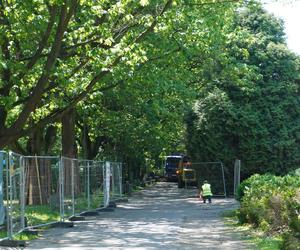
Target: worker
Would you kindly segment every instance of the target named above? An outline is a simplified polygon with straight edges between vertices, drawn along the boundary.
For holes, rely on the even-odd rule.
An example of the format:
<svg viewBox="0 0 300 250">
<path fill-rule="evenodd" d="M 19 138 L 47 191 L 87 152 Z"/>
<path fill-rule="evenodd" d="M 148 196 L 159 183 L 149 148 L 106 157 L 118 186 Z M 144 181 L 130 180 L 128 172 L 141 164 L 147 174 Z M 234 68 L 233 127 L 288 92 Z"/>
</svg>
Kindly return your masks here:
<svg viewBox="0 0 300 250">
<path fill-rule="evenodd" d="M 207 198 L 210 204 L 211 202 L 212 193 L 211 190 L 211 185 L 207 182 L 209 181 L 205 180 L 203 185 L 202 186 L 202 191 L 203 203 L 206 203 Z"/>
</svg>

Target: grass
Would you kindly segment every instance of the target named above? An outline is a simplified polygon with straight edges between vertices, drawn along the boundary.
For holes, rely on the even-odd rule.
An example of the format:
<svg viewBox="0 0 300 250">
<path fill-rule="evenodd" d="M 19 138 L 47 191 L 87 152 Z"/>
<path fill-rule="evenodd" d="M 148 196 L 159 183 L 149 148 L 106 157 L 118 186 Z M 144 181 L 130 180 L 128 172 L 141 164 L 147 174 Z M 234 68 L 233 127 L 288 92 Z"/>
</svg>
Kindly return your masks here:
<svg viewBox="0 0 300 250">
<path fill-rule="evenodd" d="M 272 236 L 271 237 L 265 236 L 262 237 L 254 236 L 252 240 L 251 240 L 256 246 L 257 244 L 258 249 L 263 250 L 277 250 L 281 249 L 280 247 L 282 243 L 282 239 L 280 236 L 276 237 Z"/>
<path fill-rule="evenodd" d="M 17 235 L 14 237 L 14 240 L 22 240 L 29 241 L 35 239 L 39 237 L 39 235 L 35 235 L 23 233 L 21 233 Z"/>
<path fill-rule="evenodd" d="M 243 233 L 242 234 L 244 239 L 251 243 L 255 245 L 255 249 L 264 250 L 280 250 L 280 247 L 282 243 L 282 238 L 279 234 L 279 236 L 266 235 L 263 231 L 256 229 L 254 229 L 251 225 L 245 224 L 247 225 L 242 225 L 238 223 L 237 212 L 237 210 L 224 211 L 223 216 L 225 220 L 225 224 L 230 227 L 235 231 Z"/>
<path fill-rule="evenodd" d="M 0 239 L 6 238 L 7 236 L 7 231 L 5 230 L 1 230 L 0 233 Z"/>
<path fill-rule="evenodd" d="M 50 222 L 54 222 L 59 220 L 59 212 L 56 212 L 52 210 L 46 205 L 38 205 L 34 206 L 26 206 L 25 212 L 25 216 L 27 221 L 27 226 L 32 226 L 40 224 L 44 224 Z M 32 239 L 37 238 L 37 236 L 31 235 L 24 233 L 20 233 L 14 237 L 14 239 L 19 240 L 28 240 Z M 5 238 L 9 235 L 7 235 L 6 226 L 5 229 L 0 231 L 0 239 Z M 14 222 L 18 224 L 19 227 L 20 223 L 20 219 L 18 219 L 18 222 Z M 19 215 L 15 214 L 14 215 L 17 219 Z"/>
<path fill-rule="evenodd" d="M 95 193 L 91 194 L 90 201 L 90 209 L 94 209 L 99 208 L 101 204 L 103 204 L 104 195 L 103 192 L 96 191 Z M 77 213 L 88 210 L 88 203 L 87 198 L 82 196 L 83 197 L 77 197 L 77 199 L 75 201 L 75 213 Z"/>
<path fill-rule="evenodd" d="M 35 226 L 52 222 L 60 221 L 60 217 L 59 206 L 50 208 L 50 205 L 25 205 L 25 215 L 27 222 L 27 226 Z M 90 209 L 98 208 L 103 202 L 103 193 L 100 191 L 95 191 L 91 196 Z M 75 202 L 75 213 L 77 213 L 88 210 L 88 206 L 86 197 L 80 196 L 81 197 L 76 197 Z M 37 238 L 39 236 L 24 233 L 20 233 L 13 238 L 19 240 L 29 240 Z M 3 228 L 0 232 L 0 239 L 7 238 L 7 233 L 6 228 Z M 19 213 L 14 213 L 14 218 L 18 218 L 20 213 L 20 206 L 16 205 L 13 209 Z M 66 214 L 72 211 L 67 211 L 73 206 L 69 206 L 65 205 Z M 49 227 L 43 227 L 44 230 Z"/>
<path fill-rule="evenodd" d="M 27 241 L 32 240 L 38 238 L 38 235 L 33 235 L 25 233 L 21 233 L 12 238 L 15 240 L 23 240 Z M 7 232 L 5 231 L 0 231 L 0 239 L 6 238 L 7 236 Z"/>
<path fill-rule="evenodd" d="M 35 226 L 52 222 L 60 221 L 60 217 L 59 206 L 50 208 L 50 205 L 25 205 L 25 215 L 27 222 L 27 226 Z M 103 204 L 104 196 L 102 191 L 98 190 L 91 194 L 90 201 L 91 201 L 90 205 L 90 209 L 98 208 Z M 75 200 L 75 213 L 77 213 L 88 210 L 88 205 L 86 196 L 77 196 Z M 31 240 L 36 238 L 39 236 L 24 233 L 20 233 L 13 238 L 19 240 Z M 65 213 L 71 215 L 72 211 L 71 198 L 70 201 L 70 205 L 65 204 Z M 18 212 L 14 214 L 15 219 L 20 216 L 20 205 L 15 205 L 14 210 Z M 0 232 L 0 239 L 7 237 L 7 233 L 5 229 L 1 229 Z M 137 187 L 137 190 L 141 190 L 143 188 Z M 49 227 L 43 227 L 44 230 Z"/>
<path fill-rule="evenodd" d="M 59 212 L 52 209 L 47 205 L 37 205 L 33 206 L 26 206 L 25 213 L 26 219 L 27 217 L 27 222 L 28 226 L 30 226 L 48 223 L 51 222 L 59 221 L 60 217 L 60 216 Z"/>
</svg>

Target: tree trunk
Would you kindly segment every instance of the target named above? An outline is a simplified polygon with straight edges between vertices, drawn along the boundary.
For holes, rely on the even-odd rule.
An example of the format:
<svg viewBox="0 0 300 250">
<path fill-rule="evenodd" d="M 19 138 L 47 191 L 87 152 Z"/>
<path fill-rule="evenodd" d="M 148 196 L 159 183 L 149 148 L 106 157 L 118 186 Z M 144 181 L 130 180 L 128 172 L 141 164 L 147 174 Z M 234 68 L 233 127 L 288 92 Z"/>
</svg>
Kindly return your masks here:
<svg viewBox="0 0 300 250">
<path fill-rule="evenodd" d="M 77 147 L 75 137 L 76 133 L 75 132 L 75 111 L 76 110 L 72 109 L 64 115 L 62 119 L 62 157 L 66 157 L 63 162 L 64 168 L 64 191 L 65 195 L 70 195 L 72 192 L 72 167 L 74 167 L 74 181 L 75 193 L 79 192 L 79 170 L 77 161 L 71 160 L 77 158 Z"/>
<path fill-rule="evenodd" d="M 27 152 L 26 154 L 32 156 L 29 158 L 25 156 L 25 191 L 26 203 L 29 205 L 33 205 L 48 204 L 52 191 L 58 188 L 52 184 L 51 159 L 35 157 L 33 156 L 49 155 L 52 148 L 54 144 L 56 136 L 56 130 L 55 126 L 48 126 L 44 137 L 44 131 L 40 129 L 34 132 L 30 137 L 27 143 Z"/>
<path fill-rule="evenodd" d="M 46 204 L 48 200 L 50 195 L 51 171 L 50 169 L 51 165 L 49 161 L 45 157 L 44 159 L 36 157 L 25 157 L 25 184 L 26 200 L 28 205 L 39 205 Z M 44 144 L 43 131 L 38 129 L 29 139 L 27 143 L 27 150 L 29 155 L 34 156 L 41 155 L 43 151 L 43 142 Z"/>
</svg>

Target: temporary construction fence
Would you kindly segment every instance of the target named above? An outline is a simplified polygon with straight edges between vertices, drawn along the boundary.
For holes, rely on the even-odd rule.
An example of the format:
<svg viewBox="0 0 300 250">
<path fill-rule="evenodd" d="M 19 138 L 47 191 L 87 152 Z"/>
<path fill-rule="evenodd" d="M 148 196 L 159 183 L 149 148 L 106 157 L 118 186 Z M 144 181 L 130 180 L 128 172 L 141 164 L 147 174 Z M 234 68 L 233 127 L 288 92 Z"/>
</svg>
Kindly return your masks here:
<svg viewBox="0 0 300 250">
<path fill-rule="evenodd" d="M 118 162 L 84 160 L 53 156 L 25 156 L 11 152 L 0 151 L 0 239 L 6 238 L 11 239 L 24 230 L 49 225 L 60 221 L 64 221 L 85 211 L 93 210 L 102 207 L 109 207 L 109 202 L 122 197 L 122 164 Z"/>
<path fill-rule="evenodd" d="M 220 196 L 225 197 L 227 196 L 226 191 L 226 187 L 224 171 L 224 167 L 222 162 L 192 162 L 192 168 L 196 170 L 196 174 L 197 184 L 200 187 L 206 179 L 209 183 L 210 183 L 212 188 L 212 192 L 214 196 Z"/>
</svg>

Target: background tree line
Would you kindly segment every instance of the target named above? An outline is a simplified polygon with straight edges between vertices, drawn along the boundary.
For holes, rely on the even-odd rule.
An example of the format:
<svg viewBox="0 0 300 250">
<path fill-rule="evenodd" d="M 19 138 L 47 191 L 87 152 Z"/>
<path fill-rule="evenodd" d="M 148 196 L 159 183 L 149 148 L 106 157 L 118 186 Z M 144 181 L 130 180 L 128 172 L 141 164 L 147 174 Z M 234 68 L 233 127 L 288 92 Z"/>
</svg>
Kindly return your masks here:
<svg viewBox="0 0 300 250">
<path fill-rule="evenodd" d="M 286 45 L 283 22 L 265 11 L 260 4 L 253 2 L 239 9 L 224 34 L 224 42 L 217 47 L 214 55 L 209 54 L 209 60 L 200 61 L 201 66 L 197 63 L 193 70 L 198 74 L 202 84 L 198 92 L 198 98 L 186 118 L 187 126 L 188 152 L 194 158 L 200 161 L 222 160 L 228 166 L 232 166 L 235 159 L 242 159 L 242 175 L 244 179 L 254 173 L 264 173 L 269 172 L 282 175 L 299 167 L 300 152 L 299 141 L 300 137 L 299 61 L 299 57 L 289 51 Z M 194 57 L 196 63 L 199 57 Z"/>
<path fill-rule="evenodd" d="M 109 0 L 88 1 L 68 0 L 21 1 L 17 0 L 8 1 L 0 0 L 0 147 L 31 155 L 56 154 L 72 157 L 96 158 L 112 158 L 126 163 L 130 179 L 139 178 L 145 170 L 145 166 L 159 166 L 163 155 L 176 151 L 185 151 L 196 160 L 222 160 L 229 168 L 236 157 L 241 158 L 245 165 L 245 175 L 258 171 L 273 171 L 282 172 L 294 167 L 299 159 L 299 71 L 299 59 L 286 48 L 282 23 L 261 9 L 260 5 L 232 1 L 172 0 L 113 1 Z"/>
</svg>

